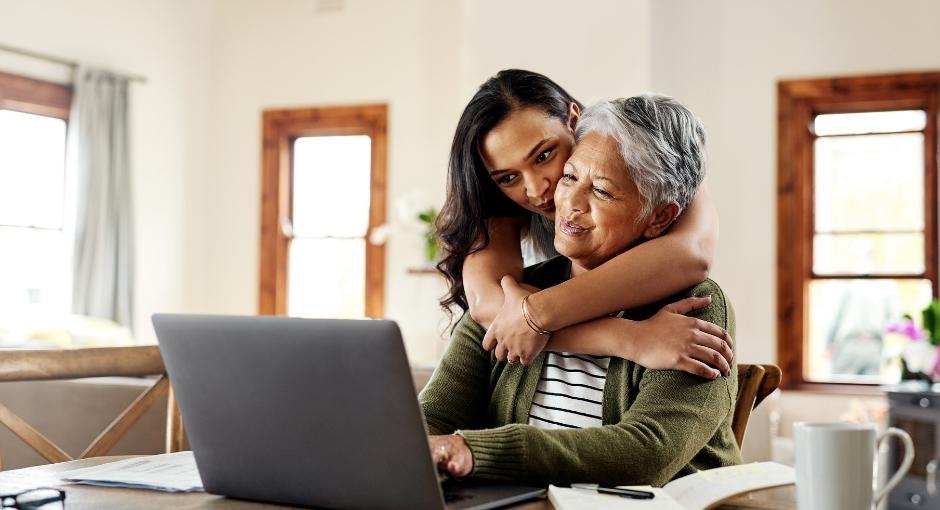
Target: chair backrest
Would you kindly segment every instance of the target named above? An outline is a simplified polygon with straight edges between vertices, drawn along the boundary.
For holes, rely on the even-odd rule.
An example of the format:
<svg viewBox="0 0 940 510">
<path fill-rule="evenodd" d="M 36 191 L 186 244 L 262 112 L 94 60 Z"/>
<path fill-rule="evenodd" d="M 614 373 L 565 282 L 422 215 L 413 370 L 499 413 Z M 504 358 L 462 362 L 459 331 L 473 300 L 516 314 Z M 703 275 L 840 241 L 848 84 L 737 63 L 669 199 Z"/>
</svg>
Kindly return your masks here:
<svg viewBox="0 0 940 510">
<path fill-rule="evenodd" d="M 164 395 L 168 396 L 166 452 L 182 451 L 184 441 L 182 421 L 168 380 L 159 348 L 154 345 L 142 346 L 94 348 L 26 350 L 0 350 L 0 382 L 79 379 L 83 378 L 121 376 L 129 377 L 158 376 L 154 384 L 147 389 L 113 420 L 81 454 L 79 458 L 95 457 L 107 454 L 132 426 Z M 75 459 L 0 402 L 0 422 L 49 462 L 61 462 Z"/>
<path fill-rule="evenodd" d="M 732 427 L 739 449 L 742 445 L 748 421 L 751 411 L 779 386 L 781 379 L 781 371 L 778 366 L 771 364 L 738 364 L 738 378 L 737 399 L 733 416 Z"/>
</svg>

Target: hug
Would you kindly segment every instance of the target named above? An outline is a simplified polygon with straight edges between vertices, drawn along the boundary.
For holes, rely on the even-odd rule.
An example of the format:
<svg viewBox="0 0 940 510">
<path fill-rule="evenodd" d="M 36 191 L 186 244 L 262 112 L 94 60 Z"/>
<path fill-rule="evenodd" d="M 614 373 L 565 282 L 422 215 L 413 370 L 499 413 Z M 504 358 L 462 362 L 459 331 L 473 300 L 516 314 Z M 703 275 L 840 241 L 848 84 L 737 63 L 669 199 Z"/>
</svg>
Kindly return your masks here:
<svg viewBox="0 0 940 510">
<path fill-rule="evenodd" d="M 448 349 L 428 385 L 419 396 L 431 437 L 432 452 L 439 466 L 454 476 L 545 484 L 588 482 L 617 485 L 649 484 L 657 486 L 695 471 L 740 463 L 741 457 L 731 427 L 737 389 L 737 366 L 733 359 L 723 377 L 705 378 L 680 370 L 646 368 L 628 359 L 552 349 L 551 344 L 525 363 L 483 346 L 486 329 L 466 313 L 455 326 Z M 554 191 L 554 247 L 560 255 L 525 269 L 521 283 L 541 290 L 591 272 L 606 262 L 665 234 L 696 195 L 705 173 L 705 132 L 700 120 L 676 100 L 662 95 L 646 95 L 597 103 L 581 112 L 574 131 L 576 143 Z M 716 282 L 708 280 L 653 304 L 623 310 L 607 321 L 645 321 L 670 312 L 670 303 L 693 297 L 710 297 L 708 304 L 688 313 L 690 321 L 707 322 L 734 336 L 734 314 L 730 301 Z"/>
</svg>

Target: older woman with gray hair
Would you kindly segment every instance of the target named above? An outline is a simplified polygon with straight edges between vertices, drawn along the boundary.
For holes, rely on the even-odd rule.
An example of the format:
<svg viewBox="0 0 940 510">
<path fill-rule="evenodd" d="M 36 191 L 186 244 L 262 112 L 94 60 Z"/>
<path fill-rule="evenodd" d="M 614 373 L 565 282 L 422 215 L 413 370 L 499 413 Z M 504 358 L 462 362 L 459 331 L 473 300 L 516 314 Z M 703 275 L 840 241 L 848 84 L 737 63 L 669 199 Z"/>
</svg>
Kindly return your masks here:
<svg viewBox="0 0 940 510">
<path fill-rule="evenodd" d="M 602 352 L 580 353 L 564 352 L 564 346 L 549 344 L 554 351 L 540 353 L 529 366 L 502 361 L 481 346 L 485 331 L 466 314 L 455 328 L 448 350 L 420 398 L 431 436 L 432 452 L 440 469 L 458 477 L 469 476 L 498 480 L 561 484 L 577 482 L 660 485 L 694 471 L 739 463 L 741 458 L 731 427 L 737 384 L 736 363 L 728 376 L 710 380 L 673 370 L 652 370 Z M 525 269 L 524 283 L 543 288 L 590 270 L 615 256 L 665 232 L 691 200 L 704 175 L 704 130 L 700 120 L 674 99 L 659 95 L 646 95 L 596 104 L 585 111 L 577 128 L 577 144 L 555 193 L 556 214 L 555 247 L 562 256 Z M 664 304 L 695 296 L 710 296 L 710 304 L 693 312 L 688 321 L 707 321 L 734 334 L 733 312 L 727 297 L 715 282 L 709 280 L 661 303 L 621 312 L 618 317 L 640 320 L 674 312 Z"/>
</svg>

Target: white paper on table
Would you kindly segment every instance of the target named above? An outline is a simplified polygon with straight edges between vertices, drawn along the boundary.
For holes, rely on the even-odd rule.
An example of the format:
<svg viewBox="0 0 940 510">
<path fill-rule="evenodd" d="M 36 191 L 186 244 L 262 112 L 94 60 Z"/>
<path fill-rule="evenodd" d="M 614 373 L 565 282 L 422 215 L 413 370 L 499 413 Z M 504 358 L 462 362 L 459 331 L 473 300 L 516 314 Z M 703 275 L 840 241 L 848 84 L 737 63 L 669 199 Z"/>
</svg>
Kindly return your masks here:
<svg viewBox="0 0 940 510">
<path fill-rule="evenodd" d="M 9 495 L 16 494 L 38 488 L 61 486 L 62 482 L 59 476 L 52 474 L 47 474 L 23 473 L 18 470 L 13 470 L 0 473 L 0 495 Z"/>
<path fill-rule="evenodd" d="M 760 489 L 791 484 L 795 483 L 795 474 L 793 468 L 773 462 L 759 462 L 700 471 L 672 481 L 662 488 L 638 487 L 627 487 L 654 492 L 654 498 L 649 500 L 625 498 L 617 496 L 600 494 L 589 490 L 549 486 L 549 499 L 557 510 L 630 510 L 634 509 L 653 510 L 704 510 L 721 501 L 735 495 Z"/>
<path fill-rule="evenodd" d="M 127 459 L 60 473 L 62 479 L 84 484 L 114 487 L 137 488 L 171 492 L 203 492 L 204 489 L 191 451 L 180 452 Z"/>
</svg>

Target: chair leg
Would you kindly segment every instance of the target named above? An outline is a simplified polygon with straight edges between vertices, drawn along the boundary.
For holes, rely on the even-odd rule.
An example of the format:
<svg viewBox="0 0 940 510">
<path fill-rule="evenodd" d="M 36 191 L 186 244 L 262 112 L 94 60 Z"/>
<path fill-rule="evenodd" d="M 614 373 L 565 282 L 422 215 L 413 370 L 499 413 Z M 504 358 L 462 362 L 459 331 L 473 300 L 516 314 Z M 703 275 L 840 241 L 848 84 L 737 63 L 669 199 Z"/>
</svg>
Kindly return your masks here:
<svg viewBox="0 0 940 510">
<path fill-rule="evenodd" d="M 25 442 L 29 446 L 49 462 L 55 463 L 73 460 L 71 456 L 22 419 L 3 404 L 0 404 L 0 422 Z"/>
<path fill-rule="evenodd" d="M 160 377 L 157 381 L 140 396 L 94 440 L 92 444 L 81 454 L 80 458 L 84 458 L 102 456 L 109 452 L 131 427 L 166 393 L 169 386 L 169 379 L 165 375 Z"/>
<path fill-rule="evenodd" d="M 175 393 L 171 387 L 168 394 L 167 413 L 166 453 L 178 452 L 183 450 L 185 433 L 181 415 L 175 397 Z"/>
</svg>

